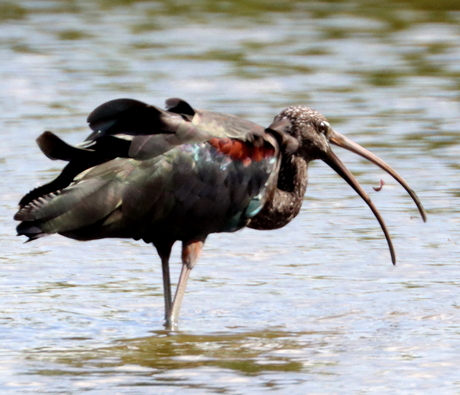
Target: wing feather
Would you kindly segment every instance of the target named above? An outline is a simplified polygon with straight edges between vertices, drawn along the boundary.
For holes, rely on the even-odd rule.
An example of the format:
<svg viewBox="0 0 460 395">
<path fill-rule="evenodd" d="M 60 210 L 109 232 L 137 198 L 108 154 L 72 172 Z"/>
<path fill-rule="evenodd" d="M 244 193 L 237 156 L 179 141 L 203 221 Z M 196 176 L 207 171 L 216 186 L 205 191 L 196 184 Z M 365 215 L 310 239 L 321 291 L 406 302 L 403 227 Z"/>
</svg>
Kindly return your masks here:
<svg viewBox="0 0 460 395">
<path fill-rule="evenodd" d="M 264 205 L 276 181 L 281 151 L 292 152 L 296 146 L 289 134 L 290 123 L 278 122 L 265 129 L 256 124 L 231 115 L 195 109 L 180 99 L 170 99 L 166 111 L 132 99 L 118 99 L 103 104 L 93 111 L 87 119 L 93 132 L 83 145 L 72 147 L 50 132 L 46 132 L 37 140 L 40 147 L 49 158 L 64 160 L 69 162 L 60 175 L 53 181 L 29 193 L 21 200 L 20 209 L 14 218 L 22 222 L 18 227 L 18 233 L 27 235 L 31 240 L 50 233 L 59 233 L 78 239 L 109 237 L 125 237 L 142 238 L 146 241 L 169 234 L 180 239 L 195 234 L 238 230 Z"/>
</svg>

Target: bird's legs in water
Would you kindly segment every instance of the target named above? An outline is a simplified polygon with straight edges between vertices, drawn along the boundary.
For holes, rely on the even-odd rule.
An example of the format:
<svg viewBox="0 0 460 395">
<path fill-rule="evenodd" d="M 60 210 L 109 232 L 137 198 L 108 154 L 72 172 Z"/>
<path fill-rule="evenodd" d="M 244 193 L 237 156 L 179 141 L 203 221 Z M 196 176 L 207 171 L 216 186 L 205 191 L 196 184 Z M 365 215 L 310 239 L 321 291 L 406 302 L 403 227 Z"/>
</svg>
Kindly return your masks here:
<svg viewBox="0 0 460 395">
<path fill-rule="evenodd" d="M 182 267 L 173 302 L 171 303 L 170 278 L 169 273 L 169 255 L 161 255 L 163 272 L 163 282 L 165 298 L 165 328 L 168 330 L 177 330 L 179 314 L 187 283 L 191 270 L 195 265 L 201 253 L 204 241 L 198 240 L 200 241 L 194 240 L 195 241 L 183 242 L 182 251 Z"/>
<path fill-rule="evenodd" d="M 169 260 L 173 243 L 163 243 L 160 245 L 156 245 L 157 251 L 161 259 L 162 267 L 163 289 L 164 294 L 165 310 L 165 320 L 167 321 L 171 311 L 172 306 L 171 287 L 169 265 Z"/>
</svg>

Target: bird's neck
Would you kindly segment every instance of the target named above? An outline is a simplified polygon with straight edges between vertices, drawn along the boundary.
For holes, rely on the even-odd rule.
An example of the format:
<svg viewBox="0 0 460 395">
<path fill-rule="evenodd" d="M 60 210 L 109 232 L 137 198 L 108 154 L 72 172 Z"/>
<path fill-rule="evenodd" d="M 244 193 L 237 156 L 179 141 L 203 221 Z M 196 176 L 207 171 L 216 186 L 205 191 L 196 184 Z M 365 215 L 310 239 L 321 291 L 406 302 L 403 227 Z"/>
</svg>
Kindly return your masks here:
<svg viewBox="0 0 460 395">
<path fill-rule="evenodd" d="M 299 213 L 307 186 L 307 179 L 308 163 L 301 157 L 292 155 L 290 156 L 283 156 L 278 177 L 277 186 L 273 192 L 273 196 L 267 200 L 267 202 L 260 212 L 253 218 L 249 221 L 248 227 L 261 230 L 268 230 L 281 228 L 290 222 Z"/>
</svg>

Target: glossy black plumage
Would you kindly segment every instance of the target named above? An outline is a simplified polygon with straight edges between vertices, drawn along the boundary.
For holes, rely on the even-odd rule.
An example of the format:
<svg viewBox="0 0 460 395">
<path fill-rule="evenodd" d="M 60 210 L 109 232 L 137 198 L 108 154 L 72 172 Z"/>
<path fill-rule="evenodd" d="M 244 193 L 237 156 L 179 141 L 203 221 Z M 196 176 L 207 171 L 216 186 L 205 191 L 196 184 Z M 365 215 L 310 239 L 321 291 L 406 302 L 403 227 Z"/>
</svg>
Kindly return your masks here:
<svg viewBox="0 0 460 395">
<path fill-rule="evenodd" d="M 27 236 L 31 240 L 54 233 L 81 240 L 115 237 L 140 239 L 154 244 L 162 260 L 166 326 L 172 328 L 176 324 L 188 275 L 195 264 L 208 234 L 216 232 L 232 232 L 247 226 L 257 229 L 276 229 L 289 223 L 299 212 L 306 188 L 308 162 L 317 159 L 325 161 L 345 179 L 367 203 L 379 220 L 390 247 L 393 261 L 395 257 L 390 237 L 382 218 L 358 183 L 330 149 L 329 142 L 342 146 L 369 159 L 390 173 L 409 191 L 425 220 L 424 210 L 415 194 L 389 166 L 366 150 L 332 130 L 324 117 L 308 107 L 294 106 L 283 111 L 267 129 L 232 115 L 194 109 L 182 100 L 174 98 L 167 101 L 165 110 L 131 99 L 120 99 L 105 103 L 94 110 L 88 117 L 88 123 L 93 131 L 83 143 L 76 147 L 70 146 L 48 131 L 36 140 L 48 158 L 68 161 L 62 173 L 53 181 L 32 191 L 21 199 L 15 219 L 21 221 L 17 228 L 18 234 Z M 169 259 L 172 246 L 177 239 L 183 242 L 182 257 L 183 268 L 174 300 L 170 294 Z"/>
<path fill-rule="evenodd" d="M 67 160 L 69 164 L 55 181 L 34 191 L 22 199 L 16 219 L 23 221 L 18 230 L 32 239 L 47 234 L 58 233 L 81 240 L 109 237 L 131 237 L 151 242 L 163 237 L 172 241 L 207 237 L 210 232 L 233 231 L 242 227 L 265 200 L 263 192 L 270 184 L 269 178 L 275 178 L 281 152 L 278 141 L 285 142 L 283 149 L 297 143 L 285 132 L 282 123 L 275 123 L 270 130 L 236 117 L 205 111 L 197 112 L 196 127 L 188 116 L 163 110 L 129 99 L 121 99 L 101 105 L 87 118 L 93 131 L 81 148 L 70 147 L 48 131 L 37 139 L 41 149 L 49 158 Z M 239 138 L 250 149 L 261 149 L 272 154 L 259 160 L 234 160 L 216 149 L 208 141 L 215 139 L 222 140 L 230 138 Z M 27 225 L 32 221 L 42 229 L 39 233 L 27 231 Z"/>
</svg>

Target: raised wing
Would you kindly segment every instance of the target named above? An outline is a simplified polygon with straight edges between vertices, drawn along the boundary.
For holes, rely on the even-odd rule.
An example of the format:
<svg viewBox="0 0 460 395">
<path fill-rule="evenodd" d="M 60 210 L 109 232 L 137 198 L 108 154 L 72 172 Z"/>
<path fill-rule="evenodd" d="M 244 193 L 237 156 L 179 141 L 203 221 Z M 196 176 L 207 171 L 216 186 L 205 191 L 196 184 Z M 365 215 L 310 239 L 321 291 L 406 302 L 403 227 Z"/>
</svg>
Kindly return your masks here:
<svg viewBox="0 0 460 395">
<path fill-rule="evenodd" d="M 103 104 L 95 109 L 88 117 L 89 126 L 93 129 L 93 133 L 89 135 L 85 141 L 75 147 L 71 146 L 49 131 L 45 132 L 37 138 L 37 143 L 44 154 L 52 160 L 63 160 L 69 162 L 64 168 L 61 174 L 54 180 L 29 192 L 19 201 L 19 206 L 23 207 L 39 197 L 64 188 L 68 186 L 78 174 L 87 169 L 118 157 L 130 157 L 129 152 L 133 137 L 137 135 L 142 136 L 150 134 L 173 134 L 183 118 L 174 112 L 168 112 L 141 102 L 130 99 L 118 99 Z M 186 106 L 178 104 L 176 110 Z"/>
</svg>

